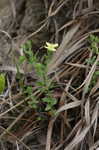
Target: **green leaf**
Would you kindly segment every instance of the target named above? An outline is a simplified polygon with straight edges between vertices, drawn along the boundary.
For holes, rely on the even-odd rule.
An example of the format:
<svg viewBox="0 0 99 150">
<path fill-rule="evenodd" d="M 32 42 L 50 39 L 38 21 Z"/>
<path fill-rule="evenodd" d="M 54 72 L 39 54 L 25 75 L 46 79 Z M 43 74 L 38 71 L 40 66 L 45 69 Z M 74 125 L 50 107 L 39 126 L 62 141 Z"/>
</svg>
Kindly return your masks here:
<svg viewBox="0 0 99 150">
<path fill-rule="evenodd" d="M 42 99 L 42 101 L 48 103 L 52 106 L 55 106 L 53 105 L 57 104 L 57 100 L 55 98 L 51 97 L 46 97 Z"/>
<path fill-rule="evenodd" d="M 40 87 L 44 87 L 45 85 L 44 81 L 37 81 L 36 85 Z"/>
<path fill-rule="evenodd" d="M 46 97 L 42 99 L 43 102 L 50 103 L 51 102 L 51 98 L 47 97 Z"/>
<path fill-rule="evenodd" d="M 30 86 L 26 87 L 26 88 L 24 93 L 28 93 L 26 94 L 31 95 L 33 90 L 34 89 Z"/>
<path fill-rule="evenodd" d="M 5 76 L 6 75 L 2 74 L 0 76 L 0 94 L 2 94 L 5 88 Z"/>
<path fill-rule="evenodd" d="M 26 59 L 26 57 L 24 56 L 20 56 L 19 59 L 19 65 L 21 65 Z"/>
<path fill-rule="evenodd" d="M 32 44 L 31 40 L 30 40 L 25 43 L 26 44 L 21 45 L 21 48 L 24 49 L 22 50 L 26 52 L 27 50 L 31 50 L 32 48 Z"/>
<path fill-rule="evenodd" d="M 37 104 L 32 102 L 28 102 L 29 106 L 34 109 L 37 109 Z"/>
<path fill-rule="evenodd" d="M 92 43 L 95 39 L 95 36 L 91 34 L 89 37 L 89 38 Z"/>
<path fill-rule="evenodd" d="M 46 72 L 45 67 L 46 66 L 40 63 L 35 63 L 34 67 L 37 75 L 39 76 L 37 77 L 43 78 Z"/>
<path fill-rule="evenodd" d="M 57 103 L 57 99 L 53 98 L 52 97 L 51 105 L 56 105 Z"/>
<path fill-rule="evenodd" d="M 93 65 L 96 60 L 96 56 L 93 56 L 93 57 L 86 59 L 86 63 L 90 65 Z"/>
<path fill-rule="evenodd" d="M 45 111 L 48 111 L 52 109 L 52 106 L 51 105 L 47 105 L 45 109 Z"/>
<path fill-rule="evenodd" d="M 38 105 L 37 107 L 38 102 L 35 96 L 31 96 L 31 101 L 28 102 L 29 106 L 34 109 L 37 109 Z"/>
<path fill-rule="evenodd" d="M 96 71 L 95 74 L 97 76 L 99 76 L 99 71 Z"/>
</svg>

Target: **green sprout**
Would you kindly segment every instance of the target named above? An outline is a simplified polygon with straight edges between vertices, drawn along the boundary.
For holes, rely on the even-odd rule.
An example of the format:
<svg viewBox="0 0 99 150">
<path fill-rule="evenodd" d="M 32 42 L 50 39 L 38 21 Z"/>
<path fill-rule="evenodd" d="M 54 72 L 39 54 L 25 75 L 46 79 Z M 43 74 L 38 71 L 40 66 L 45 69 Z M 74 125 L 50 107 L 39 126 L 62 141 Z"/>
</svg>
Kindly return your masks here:
<svg viewBox="0 0 99 150">
<path fill-rule="evenodd" d="M 91 58 L 86 59 L 86 63 L 91 66 L 93 65 L 96 60 L 98 55 L 99 55 L 99 46 L 98 48 L 99 44 L 99 37 L 98 37 L 94 35 L 90 35 L 89 39 L 90 45 L 90 50 L 92 53 L 92 54 Z M 91 91 L 91 90 L 96 84 L 99 78 L 99 71 L 96 70 L 93 74 L 93 76 L 91 80 L 91 82 L 87 91 Z M 97 63 L 97 66 L 99 66 L 99 60 Z"/>
<path fill-rule="evenodd" d="M 5 78 L 5 74 L 1 73 L 3 74 L 0 74 L 0 93 L 1 95 L 4 91 L 5 87 L 5 80 L 6 82 Z"/>
<path fill-rule="evenodd" d="M 37 58 L 37 55 L 33 53 L 32 46 L 32 45 L 31 41 L 28 41 L 27 43 L 22 46 L 23 51 L 25 55 L 20 57 L 19 60 L 19 65 L 20 65 L 25 61 L 27 61 L 32 67 L 33 65 L 33 67 L 38 78 L 38 79 L 35 83 L 36 88 L 37 86 L 37 90 L 44 96 L 39 97 L 37 96 L 33 96 L 33 91 L 32 87 L 26 87 L 24 93 L 28 95 L 28 97 L 29 95 L 31 100 L 28 103 L 30 107 L 31 107 L 37 111 L 38 109 L 38 108 L 42 111 L 50 111 L 54 112 L 55 108 L 54 107 L 57 103 L 57 99 L 54 98 L 52 92 L 52 91 L 55 86 L 51 79 L 49 78 L 47 74 L 48 69 L 47 65 L 48 66 L 49 61 L 50 61 L 53 54 L 54 51 L 55 53 L 57 46 L 58 48 L 58 44 L 53 44 L 46 42 L 46 45 L 44 47 L 47 51 L 46 55 L 44 55 L 44 59 L 43 60 L 45 61 L 41 62 L 40 61 L 38 56 Z M 41 110 L 43 109 L 39 107 L 41 106 L 39 105 L 44 104 L 44 110 Z"/>
</svg>

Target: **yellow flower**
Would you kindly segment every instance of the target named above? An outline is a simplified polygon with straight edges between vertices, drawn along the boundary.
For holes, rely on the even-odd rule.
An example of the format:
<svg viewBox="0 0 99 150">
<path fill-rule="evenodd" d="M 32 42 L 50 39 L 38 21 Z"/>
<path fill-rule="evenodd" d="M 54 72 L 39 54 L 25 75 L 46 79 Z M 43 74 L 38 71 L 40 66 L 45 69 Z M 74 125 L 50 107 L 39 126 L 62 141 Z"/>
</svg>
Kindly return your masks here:
<svg viewBox="0 0 99 150">
<path fill-rule="evenodd" d="M 56 49 L 58 46 L 58 44 L 54 44 L 47 42 L 46 41 L 46 46 L 44 46 L 47 50 L 52 51 L 56 51 Z"/>
</svg>

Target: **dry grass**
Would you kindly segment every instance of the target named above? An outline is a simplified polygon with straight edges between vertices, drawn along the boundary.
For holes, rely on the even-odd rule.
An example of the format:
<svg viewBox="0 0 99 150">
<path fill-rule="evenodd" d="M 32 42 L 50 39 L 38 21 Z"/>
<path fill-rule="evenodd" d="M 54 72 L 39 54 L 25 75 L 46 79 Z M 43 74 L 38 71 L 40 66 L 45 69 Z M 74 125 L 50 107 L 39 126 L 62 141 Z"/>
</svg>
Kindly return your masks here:
<svg viewBox="0 0 99 150">
<path fill-rule="evenodd" d="M 88 38 L 91 33 L 95 33 L 98 37 L 99 27 L 99 2 L 91 0 L 75 0 L 71 1 L 65 0 L 60 0 L 62 1 L 55 0 L 49 3 L 49 0 L 44 0 L 45 7 L 47 11 L 47 17 L 39 29 L 35 33 L 31 33 L 25 40 L 29 39 L 43 29 L 46 25 L 51 26 L 52 23 L 55 34 L 52 34 L 51 41 L 60 43 L 60 45 L 53 57 L 49 66 L 49 70 L 48 75 L 52 74 L 52 80 L 55 80 L 60 85 L 60 89 L 61 93 L 59 96 L 59 103 L 57 107 L 57 111 L 56 116 L 51 116 L 48 114 L 42 114 L 35 112 L 26 105 L 26 102 L 29 101 L 30 97 L 24 97 L 23 93 L 19 90 L 18 84 L 15 78 L 15 74 L 11 73 L 13 70 L 7 70 L 8 75 L 8 79 L 7 84 L 9 85 L 7 90 L 9 91 L 7 95 L 3 95 L 0 99 L 0 112 L 1 110 L 0 119 L 1 120 L 0 127 L 0 139 L 2 139 L 10 142 L 16 147 L 10 149 L 26 149 L 33 150 L 39 148 L 39 149 L 54 150 L 98 150 L 99 144 L 99 93 L 99 79 L 90 92 L 86 93 L 85 89 L 89 87 L 93 75 L 96 69 L 99 70 L 99 66 L 96 65 L 99 60 L 99 55 L 91 67 L 85 64 L 86 59 L 90 57 L 91 53 L 89 50 Z M 38 115 L 39 116 L 44 116 L 45 120 L 40 121 L 36 119 Z M 1 149 L 3 150 L 5 146 L 1 141 Z M 48 21 L 52 18 L 52 22 Z M 65 19 L 62 21 L 63 17 Z"/>
</svg>

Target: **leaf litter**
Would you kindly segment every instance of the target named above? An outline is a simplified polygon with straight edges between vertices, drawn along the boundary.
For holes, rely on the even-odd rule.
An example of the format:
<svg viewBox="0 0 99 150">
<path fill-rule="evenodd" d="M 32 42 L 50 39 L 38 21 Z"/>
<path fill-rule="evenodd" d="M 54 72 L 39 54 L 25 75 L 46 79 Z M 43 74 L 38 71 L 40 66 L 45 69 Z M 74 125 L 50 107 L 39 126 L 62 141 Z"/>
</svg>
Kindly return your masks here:
<svg viewBox="0 0 99 150">
<path fill-rule="evenodd" d="M 90 67 L 86 62 L 90 55 L 89 44 L 88 38 L 90 34 L 99 35 L 99 22 L 98 24 L 99 16 L 99 1 L 88 0 L 82 1 L 77 0 L 73 1 L 64 0 L 60 1 L 56 0 L 54 1 L 44 0 L 44 4 L 47 12 L 47 16 L 43 22 L 45 23 L 39 27 L 35 32 L 32 32 L 26 36 L 24 40 L 31 39 L 34 35 L 39 34 L 39 32 L 43 31 L 43 27 L 47 26 L 48 27 L 53 26 L 54 30 L 53 36 L 50 33 L 50 39 L 48 40 L 55 44 L 55 39 L 57 39 L 59 46 L 55 52 L 48 66 L 48 74 L 52 81 L 56 81 L 59 86 L 58 89 L 60 93 L 57 91 L 55 91 L 56 97 L 58 97 L 58 103 L 56 107 L 56 111 L 54 115 L 46 112 L 46 113 L 37 112 L 32 109 L 28 107 L 27 103 L 30 99 L 30 97 L 24 97 L 24 96 L 18 84 L 18 80 L 16 80 L 16 67 L 8 65 L 1 67 L 0 72 L 5 72 L 10 82 L 10 86 L 7 86 L 4 90 L 5 93 L 8 87 L 10 91 L 7 97 L 0 98 L 0 140 L 4 141 L 6 142 L 5 147 L 11 143 L 13 146 L 10 145 L 10 149 L 24 149 L 57 150 L 91 150 L 98 149 L 99 145 L 99 81 L 99 77 L 94 85 L 90 91 L 89 88 L 94 74 L 96 70 L 99 70 L 99 66 L 97 64 L 99 61 L 99 54 L 93 64 Z M 25 77 L 24 80 L 27 80 L 28 84 L 30 83 L 27 79 L 28 74 L 25 74 L 23 67 L 22 69 L 22 73 Z M 55 21 L 58 28 L 49 20 Z M 59 17 L 65 20 L 62 22 L 57 18 Z M 4 145 L 0 143 L 1 150 L 3 149 Z M 29 79 L 32 78 L 33 74 L 29 74 Z M 37 95 L 40 96 L 38 91 L 37 93 L 33 93 L 33 95 Z M 14 84 L 12 84 L 12 78 L 14 75 Z M 39 135 L 43 139 L 40 143 Z M 44 42 L 47 43 L 46 39 Z M 39 49 L 39 51 L 44 48 Z M 32 80 L 35 82 L 35 79 Z M 33 88 L 35 89 L 35 85 Z"/>
</svg>

